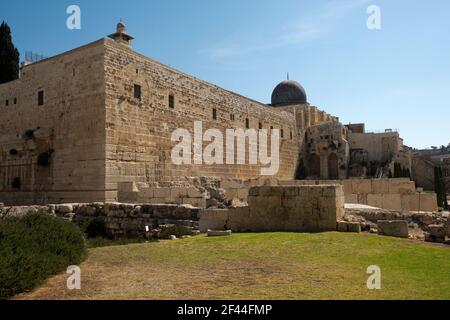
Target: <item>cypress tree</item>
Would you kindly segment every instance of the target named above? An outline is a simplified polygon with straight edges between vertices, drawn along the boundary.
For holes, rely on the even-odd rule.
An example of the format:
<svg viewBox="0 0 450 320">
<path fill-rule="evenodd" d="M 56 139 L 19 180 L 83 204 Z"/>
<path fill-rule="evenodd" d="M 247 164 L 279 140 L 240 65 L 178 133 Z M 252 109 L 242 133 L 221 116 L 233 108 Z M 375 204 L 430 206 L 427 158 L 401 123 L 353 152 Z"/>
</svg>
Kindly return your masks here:
<svg viewBox="0 0 450 320">
<path fill-rule="evenodd" d="M 19 52 L 15 47 L 12 41 L 11 31 L 8 25 L 3 21 L 0 27 L 0 84 L 3 83 L 18 79 L 19 77 Z"/>
<path fill-rule="evenodd" d="M 303 158 L 300 158 L 299 164 L 298 164 L 296 172 L 296 180 L 302 180 L 306 179 L 307 175 L 306 170 L 304 163 Z"/>
<path fill-rule="evenodd" d="M 394 166 L 394 178 L 400 178 L 401 176 L 401 169 L 398 163 L 395 163 Z"/>
<path fill-rule="evenodd" d="M 442 208 L 446 208 L 447 207 L 447 203 L 445 186 L 441 167 L 435 167 L 434 170 L 434 177 L 435 191 L 437 195 L 437 199 L 438 207 Z"/>
</svg>

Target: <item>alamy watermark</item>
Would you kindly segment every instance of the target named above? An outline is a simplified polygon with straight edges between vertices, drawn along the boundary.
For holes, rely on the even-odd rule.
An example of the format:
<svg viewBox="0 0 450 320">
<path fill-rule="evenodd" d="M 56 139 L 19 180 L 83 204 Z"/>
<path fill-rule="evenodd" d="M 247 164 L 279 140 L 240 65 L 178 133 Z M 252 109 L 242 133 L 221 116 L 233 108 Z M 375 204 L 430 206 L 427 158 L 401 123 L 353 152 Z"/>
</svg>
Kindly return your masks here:
<svg viewBox="0 0 450 320">
<path fill-rule="evenodd" d="M 66 283 L 67 289 L 72 290 L 81 290 L 81 270 L 79 266 L 69 266 L 67 269 L 66 273 L 70 275 Z"/>
<path fill-rule="evenodd" d="M 71 5 L 67 7 L 66 12 L 69 16 L 66 21 L 66 25 L 69 30 L 80 30 L 81 28 L 81 10 L 79 6 L 77 5 Z"/>
<path fill-rule="evenodd" d="M 381 10 L 379 6 L 375 5 L 370 5 L 367 9 L 367 14 L 369 14 L 369 16 L 367 20 L 367 28 L 370 30 L 381 30 L 382 26 L 381 25 Z"/>
<path fill-rule="evenodd" d="M 270 129 L 270 147 L 268 142 L 269 138 L 269 130 L 263 129 L 258 131 L 254 129 L 227 129 L 225 135 L 225 144 L 223 133 L 217 129 L 212 129 L 206 130 L 203 134 L 203 123 L 197 120 L 194 124 L 194 139 L 188 129 L 181 128 L 174 131 L 171 137 L 172 142 L 179 142 L 173 147 L 171 155 L 172 163 L 176 165 L 243 165 L 247 164 L 252 165 L 261 165 L 260 174 L 267 176 L 277 174 L 280 166 L 280 129 Z M 210 142 L 204 149 L 203 142 Z M 248 152 L 248 159 L 245 158 Z"/>
<path fill-rule="evenodd" d="M 381 268 L 378 266 L 374 265 L 367 267 L 367 274 L 371 274 L 370 275 L 367 281 L 367 288 L 370 290 L 380 290 L 381 288 Z"/>
</svg>

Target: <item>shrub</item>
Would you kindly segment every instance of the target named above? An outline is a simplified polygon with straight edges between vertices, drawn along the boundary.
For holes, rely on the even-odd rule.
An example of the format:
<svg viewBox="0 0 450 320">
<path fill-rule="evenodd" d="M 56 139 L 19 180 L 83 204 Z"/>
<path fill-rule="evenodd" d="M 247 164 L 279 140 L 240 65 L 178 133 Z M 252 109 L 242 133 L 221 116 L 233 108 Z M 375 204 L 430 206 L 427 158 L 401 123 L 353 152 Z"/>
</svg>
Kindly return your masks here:
<svg viewBox="0 0 450 320">
<path fill-rule="evenodd" d="M 91 239 L 100 238 L 105 238 L 105 239 L 109 238 L 108 235 L 107 230 L 104 219 L 103 219 L 99 217 L 90 221 L 86 226 L 84 230 L 85 234 L 86 234 L 87 238 Z"/>
<path fill-rule="evenodd" d="M 192 235 L 192 230 L 185 226 L 179 225 L 175 225 L 171 226 L 165 226 L 161 228 L 161 231 L 159 235 L 159 238 L 164 239 L 169 239 L 172 234 L 178 238 L 180 238 L 186 235 Z"/>
<path fill-rule="evenodd" d="M 0 217 L 0 298 L 7 298 L 35 287 L 51 276 L 65 270 L 68 266 L 80 264 L 85 257 L 86 253 L 85 239 L 81 230 L 75 225 L 65 220 L 47 215 L 31 213 L 21 217 Z"/>
</svg>

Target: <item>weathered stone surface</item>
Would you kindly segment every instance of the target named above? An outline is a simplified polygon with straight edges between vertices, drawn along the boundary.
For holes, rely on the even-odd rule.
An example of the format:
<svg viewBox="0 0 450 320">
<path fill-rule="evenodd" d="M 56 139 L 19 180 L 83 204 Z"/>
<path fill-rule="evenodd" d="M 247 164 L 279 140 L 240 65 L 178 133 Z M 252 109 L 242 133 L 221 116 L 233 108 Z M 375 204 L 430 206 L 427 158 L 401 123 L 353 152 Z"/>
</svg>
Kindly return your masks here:
<svg viewBox="0 0 450 320">
<path fill-rule="evenodd" d="M 425 240 L 426 242 L 443 243 L 445 242 L 445 237 L 437 237 L 428 232 L 426 232 L 425 235 Z"/>
<path fill-rule="evenodd" d="M 446 230 L 447 236 L 448 237 L 450 238 L 450 218 L 447 218 L 446 226 Z"/>
<path fill-rule="evenodd" d="M 231 230 L 208 230 L 207 233 L 208 236 L 211 237 L 229 236 L 233 235 Z"/>
<path fill-rule="evenodd" d="M 361 224 L 357 222 L 347 222 L 348 226 L 348 232 L 359 233 L 361 233 Z"/>
<path fill-rule="evenodd" d="M 441 224 L 442 225 L 429 225 L 428 228 L 430 235 L 436 238 L 445 238 L 446 234 L 446 230 L 445 225 Z"/>
<path fill-rule="evenodd" d="M 225 209 L 206 209 L 200 214 L 199 229 L 200 231 L 206 233 L 209 229 L 216 230 L 226 230 L 227 226 L 229 212 Z"/>
<path fill-rule="evenodd" d="M 345 221 L 339 221 L 337 224 L 337 231 L 340 232 L 348 232 L 348 223 Z"/>
<path fill-rule="evenodd" d="M 56 214 L 60 214 L 62 215 L 70 213 L 74 211 L 74 207 L 73 204 L 60 204 L 62 205 L 57 205 L 55 206 L 55 210 Z"/>
<path fill-rule="evenodd" d="M 404 238 L 408 238 L 409 234 L 408 225 L 407 221 L 401 220 L 396 220 L 388 221 L 390 220 L 385 220 L 383 221 L 379 221 L 377 222 L 378 226 L 378 231 L 380 235 L 381 235 Z"/>
<path fill-rule="evenodd" d="M 335 185 L 317 185 L 313 186 L 270 186 L 254 187 L 249 190 L 248 207 L 231 208 L 226 210 L 205 210 L 200 219 L 200 230 L 213 229 L 223 230 L 228 228 L 234 231 L 251 231 L 255 232 L 274 231 L 312 232 L 327 231 L 336 231 L 337 225 L 337 220 L 342 218 L 344 214 L 344 197 L 341 186 Z"/>
<path fill-rule="evenodd" d="M 362 229 L 361 228 L 361 223 L 357 222 L 340 221 L 337 225 L 337 228 L 339 232 L 346 232 L 357 233 L 361 233 Z"/>
</svg>

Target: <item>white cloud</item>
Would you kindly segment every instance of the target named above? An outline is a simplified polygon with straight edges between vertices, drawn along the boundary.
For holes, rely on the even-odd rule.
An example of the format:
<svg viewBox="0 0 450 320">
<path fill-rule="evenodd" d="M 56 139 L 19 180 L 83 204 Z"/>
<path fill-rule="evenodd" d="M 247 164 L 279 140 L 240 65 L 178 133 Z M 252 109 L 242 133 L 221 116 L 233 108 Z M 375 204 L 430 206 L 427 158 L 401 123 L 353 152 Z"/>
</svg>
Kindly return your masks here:
<svg viewBox="0 0 450 320">
<path fill-rule="evenodd" d="M 271 34 L 245 35 L 241 34 L 230 39 L 225 40 L 202 52 L 213 59 L 222 59 L 243 56 L 269 50 L 285 48 L 290 46 L 303 45 L 315 40 L 319 39 L 335 28 L 339 22 L 346 18 L 352 11 L 361 8 L 366 9 L 364 6 L 368 5 L 369 0 L 334 0 L 324 5 L 318 13 L 306 16 L 306 15 L 299 17 L 298 22 L 287 24 Z"/>
</svg>

